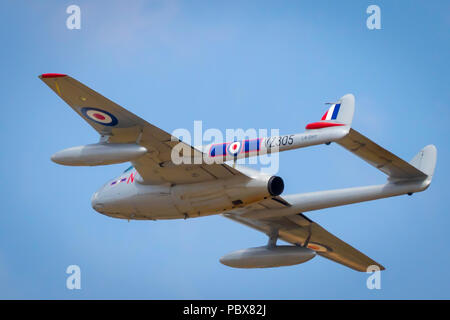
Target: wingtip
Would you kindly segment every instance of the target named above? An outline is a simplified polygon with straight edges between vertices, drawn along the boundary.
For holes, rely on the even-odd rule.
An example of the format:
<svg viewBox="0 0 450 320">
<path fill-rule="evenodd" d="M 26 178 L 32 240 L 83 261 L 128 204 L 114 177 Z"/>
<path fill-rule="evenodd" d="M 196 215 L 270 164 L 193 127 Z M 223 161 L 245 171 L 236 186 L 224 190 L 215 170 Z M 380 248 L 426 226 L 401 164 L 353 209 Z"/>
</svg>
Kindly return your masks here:
<svg viewBox="0 0 450 320">
<path fill-rule="evenodd" d="M 41 79 L 46 78 L 55 78 L 64 77 L 68 76 L 66 74 L 52 73 L 46 73 L 39 75 L 40 80 Z"/>
</svg>

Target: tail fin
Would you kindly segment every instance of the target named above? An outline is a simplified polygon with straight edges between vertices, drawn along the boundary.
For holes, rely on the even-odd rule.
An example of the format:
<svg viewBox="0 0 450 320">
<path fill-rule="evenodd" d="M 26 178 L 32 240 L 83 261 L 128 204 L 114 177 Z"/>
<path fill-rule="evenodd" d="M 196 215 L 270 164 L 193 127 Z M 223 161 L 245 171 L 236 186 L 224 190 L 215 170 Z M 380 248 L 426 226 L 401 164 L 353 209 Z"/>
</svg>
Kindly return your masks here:
<svg viewBox="0 0 450 320">
<path fill-rule="evenodd" d="M 306 126 L 306 129 L 319 129 L 329 127 L 338 126 L 351 125 L 353 118 L 355 106 L 355 97 L 351 94 L 347 94 L 342 97 L 336 102 L 331 104 L 330 108 L 327 111 L 322 117 L 320 121 L 316 122 L 310 123 Z"/>
<path fill-rule="evenodd" d="M 436 164 L 437 158 L 437 148 L 433 145 L 428 145 L 423 148 L 420 152 L 416 154 L 412 160 L 409 163 L 418 169 L 429 177 L 433 176 Z"/>
</svg>

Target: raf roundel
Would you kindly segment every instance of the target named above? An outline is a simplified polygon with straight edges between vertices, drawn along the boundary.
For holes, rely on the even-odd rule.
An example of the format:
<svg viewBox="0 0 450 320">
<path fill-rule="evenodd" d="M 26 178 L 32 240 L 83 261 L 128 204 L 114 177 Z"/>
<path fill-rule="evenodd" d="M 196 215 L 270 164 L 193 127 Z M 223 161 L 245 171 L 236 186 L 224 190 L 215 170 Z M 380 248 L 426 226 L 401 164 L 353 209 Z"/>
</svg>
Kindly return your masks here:
<svg viewBox="0 0 450 320">
<path fill-rule="evenodd" d="M 236 142 L 230 143 L 228 147 L 228 150 L 229 154 L 234 155 L 234 156 L 238 155 L 241 149 L 241 142 L 237 141 Z"/>
<path fill-rule="evenodd" d="M 325 252 L 329 251 L 326 247 L 322 245 L 317 243 L 309 242 L 307 246 L 308 248 L 318 252 Z"/>
<path fill-rule="evenodd" d="M 86 107 L 88 108 L 82 108 L 81 111 L 84 116 L 93 121 L 99 124 L 101 124 L 107 126 L 115 126 L 118 122 L 117 118 L 115 116 L 108 112 L 100 109 L 94 108 L 90 108 Z"/>
</svg>

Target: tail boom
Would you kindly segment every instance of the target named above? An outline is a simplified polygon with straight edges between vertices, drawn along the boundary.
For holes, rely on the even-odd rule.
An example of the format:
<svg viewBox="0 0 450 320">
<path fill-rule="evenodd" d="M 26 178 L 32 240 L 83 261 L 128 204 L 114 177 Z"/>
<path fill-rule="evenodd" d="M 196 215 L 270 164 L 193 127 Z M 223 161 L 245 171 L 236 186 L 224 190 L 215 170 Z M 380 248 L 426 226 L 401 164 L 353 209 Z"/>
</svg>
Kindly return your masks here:
<svg viewBox="0 0 450 320">
<path fill-rule="evenodd" d="M 374 200 L 419 192 L 426 190 L 429 186 L 431 182 L 431 178 L 420 181 L 396 182 L 389 182 L 385 184 L 378 185 L 348 188 L 332 190 L 314 192 L 299 194 L 286 195 L 282 197 L 292 206 L 277 210 L 255 210 L 242 215 L 244 217 L 249 218 L 262 219 L 274 217 L 287 216 L 301 212 L 306 212 L 351 204 Z"/>
</svg>

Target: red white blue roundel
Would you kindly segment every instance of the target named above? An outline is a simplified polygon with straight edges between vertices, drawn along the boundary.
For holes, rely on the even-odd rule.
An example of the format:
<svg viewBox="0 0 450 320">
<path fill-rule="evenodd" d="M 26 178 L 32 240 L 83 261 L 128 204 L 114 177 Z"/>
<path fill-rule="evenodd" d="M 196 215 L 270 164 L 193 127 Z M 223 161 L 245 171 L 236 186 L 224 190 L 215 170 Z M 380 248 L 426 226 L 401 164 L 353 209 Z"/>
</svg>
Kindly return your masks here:
<svg viewBox="0 0 450 320">
<path fill-rule="evenodd" d="M 117 118 L 115 116 L 108 112 L 100 109 L 94 108 L 86 107 L 81 109 L 82 114 L 89 119 L 97 123 L 107 126 L 115 126 L 118 122 Z"/>
<path fill-rule="evenodd" d="M 309 242 L 307 246 L 308 248 L 313 250 L 316 251 L 321 252 L 325 252 L 329 251 L 326 247 L 320 244 L 312 242 Z"/>
<path fill-rule="evenodd" d="M 234 142 L 229 144 L 228 149 L 228 153 L 232 155 L 238 155 L 241 150 L 241 147 L 242 145 L 240 141 L 236 141 Z"/>
</svg>

